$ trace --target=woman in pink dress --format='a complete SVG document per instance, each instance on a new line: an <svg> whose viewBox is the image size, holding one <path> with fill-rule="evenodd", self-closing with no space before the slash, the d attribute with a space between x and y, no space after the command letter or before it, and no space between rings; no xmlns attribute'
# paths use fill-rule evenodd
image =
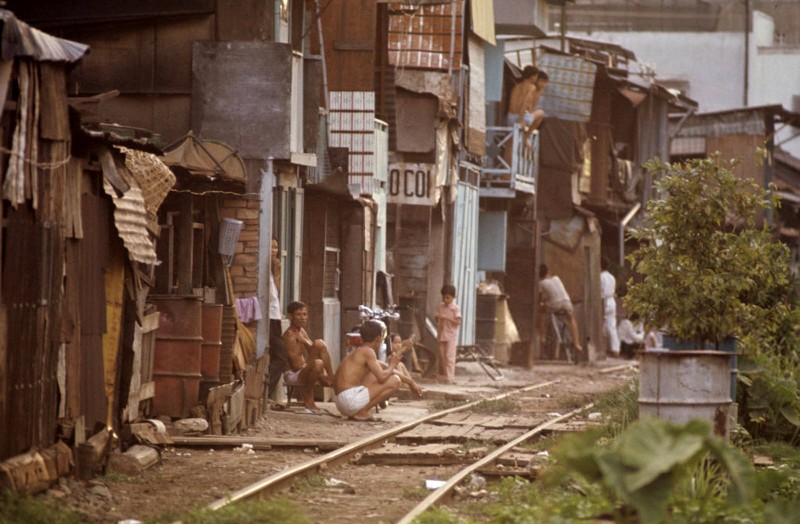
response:
<svg viewBox="0 0 800 524"><path fill-rule="evenodd" d="M436 311L435 318L437 325L441 368L442 374L447 383L451 384L455 383L455 373L456 345L458 336L458 332L461 321L461 313L460 308L455 302L456 288L451 285L446 285L441 288L442 300Z"/></svg>

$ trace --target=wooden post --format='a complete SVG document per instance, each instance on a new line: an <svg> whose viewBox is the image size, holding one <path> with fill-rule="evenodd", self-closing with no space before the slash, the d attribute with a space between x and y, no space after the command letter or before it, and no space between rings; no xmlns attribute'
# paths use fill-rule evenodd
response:
<svg viewBox="0 0 800 524"><path fill-rule="evenodd" d="M191 194L180 194L180 211L177 226L177 232L178 244L176 252L177 258L177 291L179 295L192 295L193 239L193 203Z"/></svg>

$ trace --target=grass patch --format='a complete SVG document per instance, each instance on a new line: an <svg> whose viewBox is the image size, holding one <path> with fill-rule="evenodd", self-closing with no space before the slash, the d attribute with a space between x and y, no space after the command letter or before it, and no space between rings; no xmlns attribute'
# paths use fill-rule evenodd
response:
<svg viewBox="0 0 800 524"><path fill-rule="evenodd" d="M778 463L792 466L796 468L800 465L800 450L789 444L784 442L758 442L753 444L752 449L756 454L768 456Z"/></svg>
<svg viewBox="0 0 800 524"><path fill-rule="evenodd" d="M326 486L325 478L322 475L314 474L310 474L302 477L293 482L291 489L294 492L300 492L324 490Z"/></svg>
<svg viewBox="0 0 800 524"><path fill-rule="evenodd" d="M638 381L635 380L629 383L602 395L598 398L593 409L602 413L603 418L606 422L604 426L604 433L608 436L617 436L626 428L638 419Z"/></svg>
<svg viewBox="0 0 800 524"><path fill-rule="evenodd" d="M411 500L421 500L425 498L430 492L426 488L422 487L403 487L403 498Z"/></svg>
<svg viewBox="0 0 800 524"><path fill-rule="evenodd" d="M480 403L473 407L471 411L478 413L499 413L516 412L520 411L520 404L516 401L508 397L505 398L488 400Z"/></svg>
<svg viewBox="0 0 800 524"><path fill-rule="evenodd" d="M114 472L109 472L100 479L106 483L123 483L128 484L137 482L137 479L134 477L120 473Z"/></svg>
<svg viewBox="0 0 800 524"><path fill-rule="evenodd" d="M9 492L0 492L0 524L15 524L19 523L32 524L80 524L86 520L82 515L76 512L64 509L51 502L38 500L28 495L19 495Z"/></svg>
<svg viewBox="0 0 800 524"><path fill-rule="evenodd" d="M431 403L431 409L434 411L442 411L463 405L466 401L446 400L438 400Z"/></svg>
<svg viewBox="0 0 800 524"><path fill-rule="evenodd" d="M312 520L304 515L304 512L290 502L283 499L273 500L252 500L226 506L216 511L212 511L206 508L200 508L177 514L170 513L153 520L147 520L148 524L164 524L179 521L185 524L312 524Z"/></svg>

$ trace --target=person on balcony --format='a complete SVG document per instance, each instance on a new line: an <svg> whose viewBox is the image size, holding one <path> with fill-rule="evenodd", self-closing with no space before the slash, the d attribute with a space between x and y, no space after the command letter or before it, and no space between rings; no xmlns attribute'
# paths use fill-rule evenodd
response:
<svg viewBox="0 0 800 524"><path fill-rule="evenodd" d="M522 124L526 128L534 123L535 119L535 115L527 110L533 100L533 94L537 89L537 82L540 71L536 66L528 65L523 69L521 81L513 87L510 94L507 118L507 125L512 126L518 123Z"/></svg>
<svg viewBox="0 0 800 524"><path fill-rule="evenodd" d="M527 96L523 105L524 109L524 117L523 122L526 127L526 133L529 134L540 126L545 114L543 110L538 108L541 97L549 81L549 76L545 71L539 70L534 83L535 89L529 90Z"/></svg>

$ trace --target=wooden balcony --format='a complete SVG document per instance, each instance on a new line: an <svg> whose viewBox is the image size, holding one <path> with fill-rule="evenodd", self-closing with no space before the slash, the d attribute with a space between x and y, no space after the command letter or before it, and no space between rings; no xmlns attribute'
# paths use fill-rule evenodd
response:
<svg viewBox="0 0 800 524"><path fill-rule="evenodd" d="M480 193L480 197L514 198L517 192L534 194L536 190L536 179L538 162L539 144L538 131L534 131L528 138L528 145L525 144L525 136L520 125L516 124L512 127L487 127L487 153L486 164L482 171Z"/></svg>

